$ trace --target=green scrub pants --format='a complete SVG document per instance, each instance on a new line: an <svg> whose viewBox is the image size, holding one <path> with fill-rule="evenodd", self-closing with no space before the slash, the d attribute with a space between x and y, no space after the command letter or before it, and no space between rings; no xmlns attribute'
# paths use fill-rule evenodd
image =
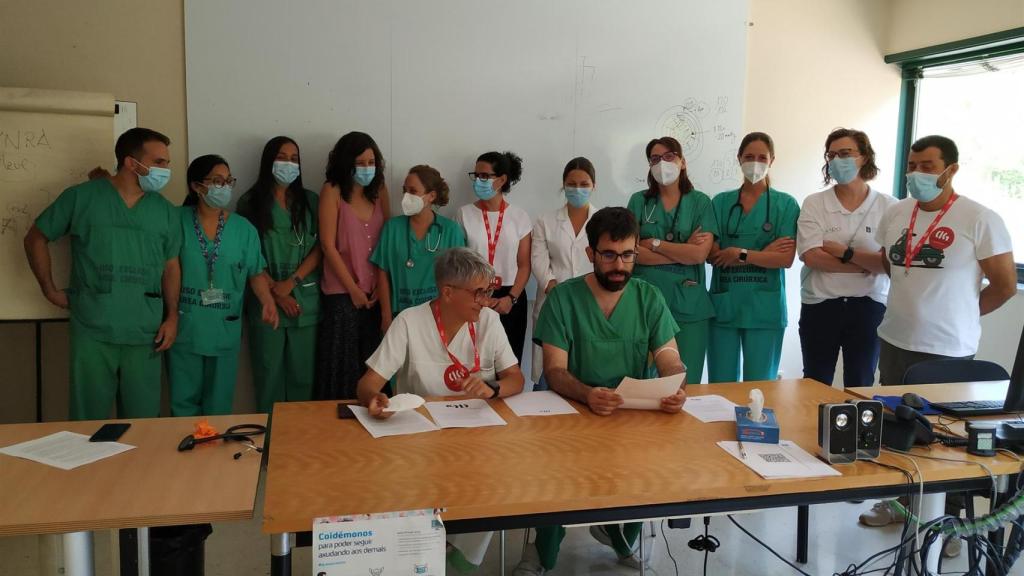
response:
<svg viewBox="0 0 1024 576"><path fill-rule="evenodd" d="M680 331L676 335L675 339L680 352L681 359L687 370L686 383L700 383L702 379L708 343L710 319L685 323L677 321L680 327Z"/></svg>
<svg viewBox="0 0 1024 576"><path fill-rule="evenodd" d="M146 418L159 416L161 400L161 356L152 344L138 345L113 344L95 340L74 327L73 322L70 332L70 420L93 420L110 418L115 399L118 418Z"/></svg>
<svg viewBox="0 0 1024 576"><path fill-rule="evenodd" d="M238 351L218 356L206 356L192 353L173 346L168 352L168 371L170 384L171 416L223 415L232 413L237 376L238 358Z"/></svg>
<svg viewBox="0 0 1024 576"><path fill-rule="evenodd" d="M544 526L535 528L536 534L535 543L542 566L547 570L552 570L555 566L560 548L560 544L565 535L565 528L561 526ZM620 558L628 557L632 552L641 531L642 523L638 522L605 525L615 551Z"/></svg>
<svg viewBox="0 0 1024 576"><path fill-rule="evenodd" d="M275 402L294 401L307 401L311 399L314 380L317 325L274 329L260 322L250 322L248 334L252 368L258 411L270 414Z"/></svg>
<svg viewBox="0 0 1024 576"><path fill-rule="evenodd" d="M714 383L740 381L740 361L742 352L742 381L777 380L783 340L785 329L743 329L718 326L712 323L709 331L708 356L709 382Z"/></svg>

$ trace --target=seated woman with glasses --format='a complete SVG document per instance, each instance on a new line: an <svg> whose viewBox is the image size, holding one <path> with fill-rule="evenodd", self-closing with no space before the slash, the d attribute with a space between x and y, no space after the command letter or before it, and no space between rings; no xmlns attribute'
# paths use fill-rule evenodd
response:
<svg viewBox="0 0 1024 576"><path fill-rule="evenodd" d="M395 392L432 396L464 395L468 397L489 399L514 395L523 391L524 379L497 312L487 306L493 295L494 269L475 250L458 247L441 252L435 259L434 270L438 293L437 298L405 310L395 318L380 345L367 362L367 371L358 383L358 398L373 417L383 419L394 413L382 411L389 405L388 396L380 391L396 373ZM492 532L449 535L448 562L464 572L479 566L483 561Z"/></svg>
<svg viewBox="0 0 1024 576"><path fill-rule="evenodd" d="M386 418L393 413L383 411L388 405L388 396L381 392L388 380L397 374L395 392L432 396L462 395L486 399L511 396L522 391L524 379L497 313L486 306L492 296L493 269L476 251L466 248L452 248L437 255L434 267L438 296L431 301L406 309L395 318L379 347L367 361L368 370L358 383L358 398L374 417Z"/></svg>

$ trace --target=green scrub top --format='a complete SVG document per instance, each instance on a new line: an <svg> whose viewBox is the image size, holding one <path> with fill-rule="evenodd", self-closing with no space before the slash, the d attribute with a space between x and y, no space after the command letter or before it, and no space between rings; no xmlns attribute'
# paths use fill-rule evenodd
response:
<svg viewBox="0 0 1024 576"><path fill-rule="evenodd" d="M716 310L715 326L750 329L777 329L787 326L787 312L784 269L768 269L748 264L725 268L714 267L711 285L711 298ZM716 238L721 248L736 247L760 250L778 238L787 237L795 239L800 206L790 195L771 188L760 196L750 212L745 215L738 203L739 189L717 194L711 202L720 228ZM765 217L770 202L768 221L773 225L770 231L764 231Z"/></svg>
<svg viewBox="0 0 1024 576"><path fill-rule="evenodd" d="M281 281L292 277L302 262L318 243L318 196L314 191L304 190L308 208L303 225L298 231L293 228L290 211L282 208L276 201L272 201L271 216L271 226L260 239L263 256L267 263L267 270L274 281ZM305 327L316 325L319 319L320 299L320 270L318 266L294 287L292 294L302 311L297 318L291 318L282 313L279 314L279 328ZM257 323L262 322L262 308L251 289L246 289L246 313L250 322ZM252 195L248 192L239 199L236 209L238 214L248 218L252 210Z"/></svg>
<svg viewBox="0 0 1024 576"><path fill-rule="evenodd" d="M401 311L433 299L438 295L434 272L434 262L438 253L450 248L467 246L464 231L458 223L435 213L435 220L422 240L417 239L411 229L408 216L397 216L387 221L382 228L377 245L369 261L389 274L392 313L395 317ZM410 269L407 264L410 259L415 263Z"/></svg>
<svg viewBox="0 0 1024 576"><path fill-rule="evenodd" d="M539 345L549 344L568 352L568 371L586 385L616 388L623 377L645 378L648 372L648 354L674 339L679 329L660 291L645 281L633 277L628 283L609 319L605 317L586 282L586 275L559 284L548 294L534 330L534 342Z"/></svg>
<svg viewBox="0 0 1024 576"><path fill-rule="evenodd" d="M174 346L195 354L215 356L238 352L240 347L242 302L248 279L261 273L266 267L256 229L245 219L235 214L229 214L223 229L219 255L214 268L213 287L224 291L224 302L202 305L201 292L209 288L208 268L193 224L194 206L185 206L180 209L180 224L183 240L181 252L182 286L179 307L179 325L178 336ZM207 237L208 250L213 250L213 239ZM200 234L205 234L200 227Z"/></svg>
<svg viewBox="0 0 1024 576"><path fill-rule="evenodd" d="M667 212L658 197L646 199L643 191L634 193L628 203L628 209L633 213L640 225L640 239L656 238L668 243L667 235L671 230L674 243L685 243L696 228L701 227L703 231L718 235L718 227L710 198L700 191L692 190L682 197L677 208ZM705 320L714 316L715 312L706 287L706 267L704 263L689 265L675 263L659 265L636 265L634 273L636 277L643 279L660 289L676 321L680 323L687 323ZM678 218L673 218L678 208Z"/></svg>
<svg viewBox="0 0 1024 576"><path fill-rule="evenodd" d="M50 242L70 234L72 264L68 293L72 325L90 338L107 343L127 345L152 345L163 316L162 278L166 262L178 256L182 240L178 209L157 192L147 192L129 209L110 180L104 178L86 182L67 189L36 218L35 225Z"/></svg>

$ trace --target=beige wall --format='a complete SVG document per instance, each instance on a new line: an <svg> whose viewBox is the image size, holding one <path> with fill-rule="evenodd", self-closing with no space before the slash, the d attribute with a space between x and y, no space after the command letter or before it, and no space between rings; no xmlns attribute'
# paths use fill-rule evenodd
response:
<svg viewBox="0 0 1024 576"><path fill-rule="evenodd" d="M73 2L65 0L0 1L0 83L7 86L74 90L112 93L117 99L138 102L138 124L164 132L171 138L173 178L165 194L177 203L184 197L184 173L187 162L183 21L183 3L163 0L107 0L88 2ZM0 360L7 369L1 385L0 422L27 421L35 417L34 328L30 325L0 325ZM67 336L66 323L44 325L44 403L47 419L65 419L67 412Z"/></svg>
<svg viewBox="0 0 1024 576"><path fill-rule="evenodd" d="M886 53L895 53L928 47L1024 26L1024 0L894 0L891 4L891 23L887 36Z"/></svg>

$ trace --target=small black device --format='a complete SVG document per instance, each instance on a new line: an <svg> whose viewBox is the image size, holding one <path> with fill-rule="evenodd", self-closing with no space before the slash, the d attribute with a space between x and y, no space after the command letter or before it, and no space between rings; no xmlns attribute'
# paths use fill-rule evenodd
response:
<svg viewBox="0 0 1024 576"><path fill-rule="evenodd" d="M988 457L995 456L997 447L996 444L997 430L999 426L999 422L988 422L981 421L977 422L969 422L967 425L968 438L966 451L971 454Z"/></svg>
<svg viewBox="0 0 1024 576"><path fill-rule="evenodd" d="M924 400L917 394L912 392L908 392L903 394L901 398L902 404L906 405L916 410L920 411L924 409Z"/></svg>
<svg viewBox="0 0 1024 576"><path fill-rule="evenodd" d="M879 457L881 448L883 416L884 408L882 402L873 400L852 400L848 402L856 406L857 410L856 424L857 428L857 447L856 459L869 460Z"/></svg>
<svg viewBox="0 0 1024 576"><path fill-rule="evenodd" d="M351 408L351 404L343 403L337 403L337 414L339 419L355 419L356 417Z"/></svg>
<svg viewBox="0 0 1024 576"><path fill-rule="evenodd" d="M858 406L848 403L824 403L819 405L818 424L818 438L819 454L827 462L833 464L856 462L857 457L857 436Z"/></svg>
<svg viewBox="0 0 1024 576"><path fill-rule="evenodd" d="M931 422L918 411L904 404L896 406L894 413L883 413L882 445L886 447L900 451L908 451L916 444L927 445L935 441L935 437Z"/></svg>
<svg viewBox="0 0 1024 576"><path fill-rule="evenodd" d="M108 423L101 426L89 439L90 442L113 442L118 440L130 427L131 423Z"/></svg>

